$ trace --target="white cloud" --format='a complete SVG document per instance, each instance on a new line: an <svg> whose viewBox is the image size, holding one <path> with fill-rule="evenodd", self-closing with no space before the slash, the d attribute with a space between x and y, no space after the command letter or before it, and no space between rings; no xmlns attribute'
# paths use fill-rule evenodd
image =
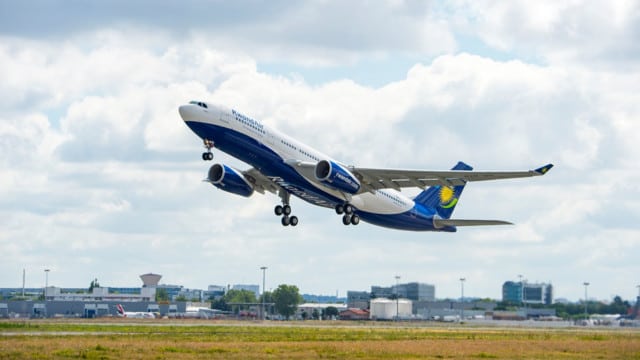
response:
<svg viewBox="0 0 640 360"><path fill-rule="evenodd" d="M637 70L621 74L614 66L620 59L597 54L608 66L594 66L575 57L595 52L585 43L545 38L567 30L557 29L567 10L541 4L519 31L508 16L525 13L530 4L460 5L469 14L481 14L476 23L448 23L446 10L418 9L415 16L402 6L393 8L388 24L399 32L389 34L381 24L386 12L378 8L354 24L340 17L333 28L320 28L331 10L356 11L354 4L318 3L311 8L297 7L289 14L315 14L308 22L272 23L260 37L251 29L223 32L217 37L205 31L186 31L178 40L166 30L132 26L73 32L63 39L3 37L0 53L0 95L5 100L0 108L0 245L10 255L0 267L0 275L49 265L65 286L80 286L97 276L101 280L137 285L136 273L155 271L195 288L218 282L257 282L259 265L270 265L269 283L296 283L308 291L330 293L394 282L393 275L400 273L404 280L436 283L438 296L457 296L460 275L469 274L473 296L498 296L501 283L519 272L558 283L560 295L581 277L607 281L592 269L602 269L610 277L622 276L609 259L623 256L626 271L636 271L629 257L637 247L640 198L637 167L640 105ZM280 199L257 194L249 200L225 193L201 182L209 165L198 160L202 145L177 116L177 106L192 99L201 99L233 106L341 160L358 165L418 168L445 168L462 159L479 169L520 169L554 161L556 168L545 177L490 184L470 183L455 216L462 218L501 218L518 222L515 227L471 229L463 228L456 234L419 234L386 230L367 225L343 227L333 212L293 199L294 211L302 220L298 228L282 228L271 209ZM424 61L407 68L406 78L373 88L346 78L312 85L300 76L282 76L257 70L264 59L311 66L352 63L369 56L392 57L401 52L428 54ZM515 59L503 61L464 52L455 54L455 31L462 26L476 30L488 44L513 52ZM632 16L615 9L614 26L597 25L611 32L594 38L595 46L621 31L628 40ZM519 40L526 39L548 61L531 63ZM593 14L577 12L574 26L580 30ZM215 159L242 168L247 166L217 151ZM576 248L582 248L579 265L566 265ZM229 48L220 45L237 34L245 37ZM296 30L280 40L264 41L272 35ZM622 281L614 291L630 297ZM3 287L16 283L5 277ZM560 54L565 46L572 56ZM337 35L349 28L343 40Z"/></svg>
<svg viewBox="0 0 640 360"><path fill-rule="evenodd" d="M468 32L478 37L492 47L553 63L572 67L581 66L590 66L594 68L605 68L611 71L638 69L636 60L640 53L640 48L636 40L640 29L637 25L640 15L637 2L631 1L599 2L575 0L560 3L552 1L517 1L513 2L479 1L462 1L458 8L467 15L462 23Z"/></svg>

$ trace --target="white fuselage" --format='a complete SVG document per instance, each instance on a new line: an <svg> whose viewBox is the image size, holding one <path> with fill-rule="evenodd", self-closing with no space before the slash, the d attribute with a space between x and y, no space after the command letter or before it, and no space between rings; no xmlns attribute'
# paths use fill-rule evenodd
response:
<svg viewBox="0 0 640 360"><path fill-rule="evenodd" d="M207 104L207 108L191 104L180 106L180 113L183 118L228 129L253 139L275 153L282 161L290 163L296 161L316 163L321 160L335 160L323 153L257 121L241 114L237 111L218 106ZM391 189L384 189L353 195L346 194L340 191L329 188L299 172L319 192L328 194L332 197L349 202L359 210L370 213L383 215L405 213L414 207L414 201L398 191ZM313 199L314 195L306 196L305 192L289 191L295 195L305 200L321 206L321 200ZM288 179L278 179L278 176L274 176L275 180L286 186ZM247 159L251 166L259 167L259 164L251 163L251 154ZM328 203L323 206L329 207L333 205Z"/></svg>

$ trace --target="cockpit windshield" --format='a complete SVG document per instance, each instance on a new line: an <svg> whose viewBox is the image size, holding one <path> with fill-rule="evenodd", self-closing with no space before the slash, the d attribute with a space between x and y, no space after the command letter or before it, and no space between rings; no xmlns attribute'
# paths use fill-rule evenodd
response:
<svg viewBox="0 0 640 360"><path fill-rule="evenodd" d="M193 104L204 108L207 109L208 107L206 103L197 101L190 101L190 104Z"/></svg>

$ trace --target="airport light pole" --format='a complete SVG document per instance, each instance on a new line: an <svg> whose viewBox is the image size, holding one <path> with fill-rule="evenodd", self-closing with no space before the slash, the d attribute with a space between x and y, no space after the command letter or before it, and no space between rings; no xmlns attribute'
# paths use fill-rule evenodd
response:
<svg viewBox="0 0 640 360"><path fill-rule="evenodd" d="M262 301L262 320L264 321L266 317L265 314L265 289L266 291L265 285L266 271L267 267L266 266L262 266L260 269L262 270L263 274Z"/></svg>
<svg viewBox="0 0 640 360"><path fill-rule="evenodd" d="M48 286L48 276L50 269L46 269L44 270L45 274L45 288L43 292L43 296L45 302L46 300L46 290Z"/></svg>
<svg viewBox="0 0 640 360"><path fill-rule="evenodd" d="M525 281L523 281L523 275L519 274L518 276L520 280L521 292L521 300L523 305L525 316L525 318L528 318L526 300Z"/></svg>
<svg viewBox="0 0 640 360"><path fill-rule="evenodd" d="M521 289L521 303L522 301L524 305L523 297L524 291L524 289L522 281L523 275L519 274L518 276Z"/></svg>
<svg viewBox="0 0 640 360"><path fill-rule="evenodd" d="M589 282L584 282L583 284L585 288L585 319L589 318L588 317L588 308L587 306L588 302L587 289L590 284Z"/></svg>
<svg viewBox="0 0 640 360"><path fill-rule="evenodd" d="M464 283L466 279L467 278L462 277L461 279L460 277L461 287L461 297L460 301L461 309L461 321L465 320L464 319Z"/></svg>
<svg viewBox="0 0 640 360"><path fill-rule="evenodd" d="M398 284L400 277L401 276L397 275L395 276L396 282L396 321L400 320L399 319L399 291Z"/></svg>

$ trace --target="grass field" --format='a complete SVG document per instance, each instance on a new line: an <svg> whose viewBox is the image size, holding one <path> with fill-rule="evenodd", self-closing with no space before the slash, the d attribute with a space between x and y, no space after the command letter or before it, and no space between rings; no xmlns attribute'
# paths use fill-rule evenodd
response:
<svg viewBox="0 0 640 360"><path fill-rule="evenodd" d="M580 328L555 329L499 328L478 328L462 325L442 326L411 324L333 322L315 323L266 323L154 320L149 321L114 319L106 321L59 321L54 320L0 321L0 359L266 359L514 359L640 359L640 330L634 329Z"/></svg>

